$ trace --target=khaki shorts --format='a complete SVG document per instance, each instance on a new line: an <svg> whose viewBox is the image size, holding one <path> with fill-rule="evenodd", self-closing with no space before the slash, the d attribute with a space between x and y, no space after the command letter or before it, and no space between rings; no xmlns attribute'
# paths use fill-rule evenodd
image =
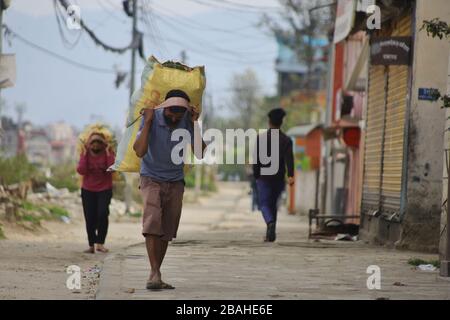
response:
<svg viewBox="0 0 450 320"><path fill-rule="evenodd" d="M184 191L184 181L168 182L162 182L156 181L148 177L141 176L139 187L143 198L143 228L142 233L144 237L150 235L159 236L162 240L169 241L176 237L181 215L183 195Z"/></svg>

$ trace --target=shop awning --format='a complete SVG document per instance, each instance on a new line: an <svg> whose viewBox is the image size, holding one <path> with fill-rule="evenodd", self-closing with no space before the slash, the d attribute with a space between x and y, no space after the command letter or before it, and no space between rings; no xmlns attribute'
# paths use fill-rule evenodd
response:
<svg viewBox="0 0 450 320"><path fill-rule="evenodd" d="M360 128L359 121L355 119L353 119L341 118L329 126L324 128L323 130L324 132L324 136L325 140L333 139L338 138L339 131L342 129L351 128Z"/></svg>
<svg viewBox="0 0 450 320"><path fill-rule="evenodd" d="M359 146L361 131L359 121L354 119L341 119L334 123L330 126L324 129L324 140L337 139L342 139L343 143L348 147L354 148L358 148Z"/></svg>
<svg viewBox="0 0 450 320"><path fill-rule="evenodd" d="M367 72L369 57L369 42L368 38L366 38L359 56L354 68L353 69L351 75L349 76L345 85L345 91L355 91L360 92L366 90L366 82Z"/></svg>
<svg viewBox="0 0 450 320"><path fill-rule="evenodd" d="M356 0L339 0L337 6L336 19L334 33L334 42L335 44L345 39L350 33L353 27L355 16Z"/></svg>

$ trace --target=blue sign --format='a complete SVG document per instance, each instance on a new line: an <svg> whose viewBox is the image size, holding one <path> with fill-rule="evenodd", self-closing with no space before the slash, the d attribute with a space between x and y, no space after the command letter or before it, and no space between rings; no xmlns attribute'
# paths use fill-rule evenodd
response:
<svg viewBox="0 0 450 320"><path fill-rule="evenodd" d="M437 89L431 88L419 88L419 100L434 101L436 101L439 96L439 92Z"/></svg>

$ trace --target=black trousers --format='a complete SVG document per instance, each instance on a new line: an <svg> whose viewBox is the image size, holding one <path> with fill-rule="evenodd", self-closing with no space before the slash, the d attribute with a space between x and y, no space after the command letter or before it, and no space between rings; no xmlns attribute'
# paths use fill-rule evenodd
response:
<svg viewBox="0 0 450 320"><path fill-rule="evenodd" d="M112 189L98 192L94 192L82 189L81 194L87 233L88 237L89 246L93 246L95 244L104 244L106 237L109 223L108 219L109 213L109 207L112 196Z"/></svg>

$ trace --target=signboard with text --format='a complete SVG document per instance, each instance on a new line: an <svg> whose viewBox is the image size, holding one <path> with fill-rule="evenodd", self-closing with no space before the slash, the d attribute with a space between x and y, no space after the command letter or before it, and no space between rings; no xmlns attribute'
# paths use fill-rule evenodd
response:
<svg viewBox="0 0 450 320"><path fill-rule="evenodd" d="M412 37L376 37L371 40L370 50L371 58L371 65L410 65L411 60L412 42Z"/></svg>

